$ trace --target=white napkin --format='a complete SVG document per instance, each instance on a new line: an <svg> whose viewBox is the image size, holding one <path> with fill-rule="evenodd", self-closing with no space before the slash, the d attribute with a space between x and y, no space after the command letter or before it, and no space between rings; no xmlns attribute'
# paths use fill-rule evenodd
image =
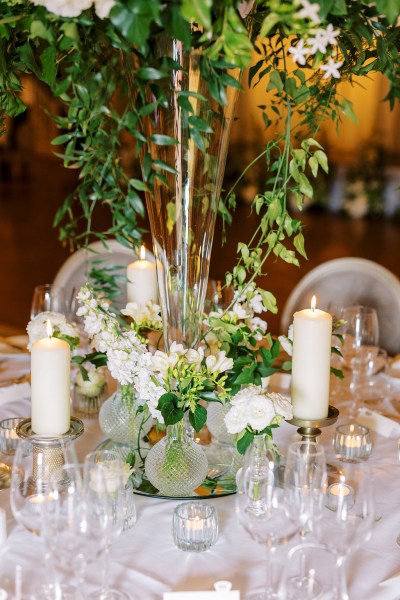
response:
<svg viewBox="0 0 400 600"><path fill-rule="evenodd" d="M366 408L360 408L357 416L356 420L359 424L363 425L372 430L383 436L389 438L393 433L400 434L400 425L396 422L391 419L380 414L374 411L370 410Z"/></svg>
<svg viewBox="0 0 400 600"><path fill-rule="evenodd" d="M19 384L15 384L8 386L0 387L0 404L4 404L10 402L30 397L31 393L31 388L29 382L24 382Z"/></svg>

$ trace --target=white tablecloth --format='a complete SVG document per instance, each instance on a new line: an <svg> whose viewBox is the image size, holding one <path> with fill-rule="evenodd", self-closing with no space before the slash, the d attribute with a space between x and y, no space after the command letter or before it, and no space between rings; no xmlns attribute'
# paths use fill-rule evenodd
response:
<svg viewBox="0 0 400 600"><path fill-rule="evenodd" d="M213 548L203 553L184 553L175 547L172 536L172 512L178 501L144 497L136 495L138 519L134 527L121 535L112 547L111 557L112 561L110 582L126 592L130 598L140 600L161 600L164 591L212 590L214 581L231 580L234 589L240 589L242 599L248 592L262 590L265 579L265 549L251 540L238 524L235 513L235 496L208 499L217 509L220 529L218 541ZM378 584L400 572L400 548L395 542L400 530L400 464L397 446L397 435L387 438L372 432L373 449L369 461L374 477L374 487L378 517L371 540L349 558L347 568L350 600L400 600L400 580L384 586ZM0 579L13 572L17 564L21 565L24 585L28 587L43 575L43 549L40 540L15 523L10 508L8 490L1 490L0 504L7 512L8 539L0 550ZM84 435L76 442L77 452L82 457L104 438L96 420L86 420ZM29 398L0 404L0 419L12 416L30 416ZM293 425L285 423L274 434L274 439L283 452L290 441L299 438ZM100 582L101 562L97 562L88 569L86 578L89 590L98 587ZM334 461L331 442L335 426L324 429L320 440L324 445L329 459ZM277 567L284 562L289 547L278 548L274 557ZM345 404L335 396L333 404L341 410L339 422L346 422ZM10 371L12 363L2 362L0 366L0 382ZM15 370L24 368L22 362Z"/></svg>

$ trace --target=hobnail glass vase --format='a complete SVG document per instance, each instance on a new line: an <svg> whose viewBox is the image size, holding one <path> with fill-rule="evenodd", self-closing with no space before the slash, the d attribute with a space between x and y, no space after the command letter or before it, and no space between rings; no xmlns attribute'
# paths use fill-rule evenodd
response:
<svg viewBox="0 0 400 600"><path fill-rule="evenodd" d="M208 469L208 462L202 447L185 434L183 422L182 421L174 425L167 426L166 435L149 450L145 462L145 473L148 480L162 495L174 497L185 497L192 496L195 489L201 485L206 477Z"/></svg>
<svg viewBox="0 0 400 600"><path fill-rule="evenodd" d="M99 417L100 428L109 439L117 443L131 446L137 449L141 444L141 439L150 429L153 422L149 419L146 420L142 413L137 414L138 406L137 399L132 386L128 385L119 387L103 404L100 410Z"/></svg>

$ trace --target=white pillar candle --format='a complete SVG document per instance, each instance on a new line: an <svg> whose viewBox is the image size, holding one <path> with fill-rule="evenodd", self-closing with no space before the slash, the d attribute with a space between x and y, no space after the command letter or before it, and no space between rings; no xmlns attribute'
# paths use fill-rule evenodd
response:
<svg viewBox="0 0 400 600"><path fill-rule="evenodd" d="M144 305L150 300L156 304L158 301L158 290L156 270L156 266L154 262L151 262L145 259L145 249L142 245L140 255L140 259L129 264L127 268L127 302L135 302L140 305Z"/></svg>
<svg viewBox="0 0 400 600"><path fill-rule="evenodd" d="M331 314L315 308L315 297L314 295L312 308L294 313L293 332L292 373L291 392L294 417L307 420L319 420L327 417L329 408L329 392L332 322Z"/></svg>
<svg viewBox="0 0 400 600"><path fill-rule="evenodd" d="M70 348L68 343L63 340L51 337L51 326L48 331L50 337L37 341L32 345L31 354L31 425L34 433L47 436L56 436L66 433L70 428Z"/></svg>

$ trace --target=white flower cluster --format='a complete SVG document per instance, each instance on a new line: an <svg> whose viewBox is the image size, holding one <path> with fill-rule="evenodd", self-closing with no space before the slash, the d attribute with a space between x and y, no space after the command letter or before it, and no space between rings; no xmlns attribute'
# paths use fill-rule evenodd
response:
<svg viewBox="0 0 400 600"><path fill-rule="evenodd" d="M79 330L72 324L67 321L64 314L52 311L45 311L40 313L29 322L27 326L27 331L29 339L28 347L29 351L34 343L44 338L48 337L47 328L47 322L49 321L51 325L53 333L57 332L65 336L79 340Z"/></svg>
<svg viewBox="0 0 400 600"><path fill-rule="evenodd" d="M89 287L85 286L79 291L78 298L82 304L76 315L84 317L85 329L89 336L93 347L100 352L104 352L107 356L107 365L113 378L117 380L123 385L133 383L136 377L142 369L148 369L151 363L151 355L144 344L140 342L135 330L121 330L116 316L111 312L107 303L97 301Z"/></svg>
<svg viewBox="0 0 400 600"><path fill-rule="evenodd" d="M85 380L80 372L78 372L75 381L76 388L80 395L85 396L89 398L94 398L103 392L106 384L106 377L103 367L95 368L91 365L84 364L85 368L87 371L88 378L89 379Z"/></svg>
<svg viewBox="0 0 400 600"><path fill-rule="evenodd" d="M289 356L292 356L293 350L293 325L292 323L289 327L287 336L282 335L278 337L279 343L280 341L281 346L284 350Z"/></svg>
<svg viewBox="0 0 400 600"><path fill-rule="evenodd" d="M337 42L336 38L341 31L335 30L332 24L328 24L326 28L319 28L315 30L314 35L308 38L306 42L302 39L294 46L290 46L288 51L292 56L292 60L300 65L305 66L307 56L315 55L318 51L325 55L329 45L336 46ZM301 8L297 15L300 19L308 19L315 24L319 24L321 21L319 14L320 4L307 0L300 0ZM320 68L324 73L323 78L326 79L330 77L340 78L339 68L343 65L343 61L339 61L335 62L331 57L326 64L321 64Z"/></svg>
<svg viewBox="0 0 400 600"><path fill-rule="evenodd" d="M162 328L162 320L160 310L161 310L159 305L154 303L150 300L144 305L140 305L135 302L130 302L127 304L125 309L121 310L121 313L131 318L135 322L138 327L146 327L158 330Z"/></svg>
<svg viewBox="0 0 400 600"><path fill-rule="evenodd" d="M64 17L77 17L84 11L94 6L95 11L97 16L101 19L108 17L111 10L115 4L115 0L32 0L33 4L37 6L43 6L51 13Z"/></svg>
<svg viewBox="0 0 400 600"><path fill-rule="evenodd" d="M225 422L227 430L230 434L236 434L240 433L249 427L254 433L263 431L264 429L272 424L280 424L282 419L288 419L292 418L292 406L290 400L278 393L265 393L260 386L251 384L238 392L231 400L231 408L225 417Z"/></svg>

